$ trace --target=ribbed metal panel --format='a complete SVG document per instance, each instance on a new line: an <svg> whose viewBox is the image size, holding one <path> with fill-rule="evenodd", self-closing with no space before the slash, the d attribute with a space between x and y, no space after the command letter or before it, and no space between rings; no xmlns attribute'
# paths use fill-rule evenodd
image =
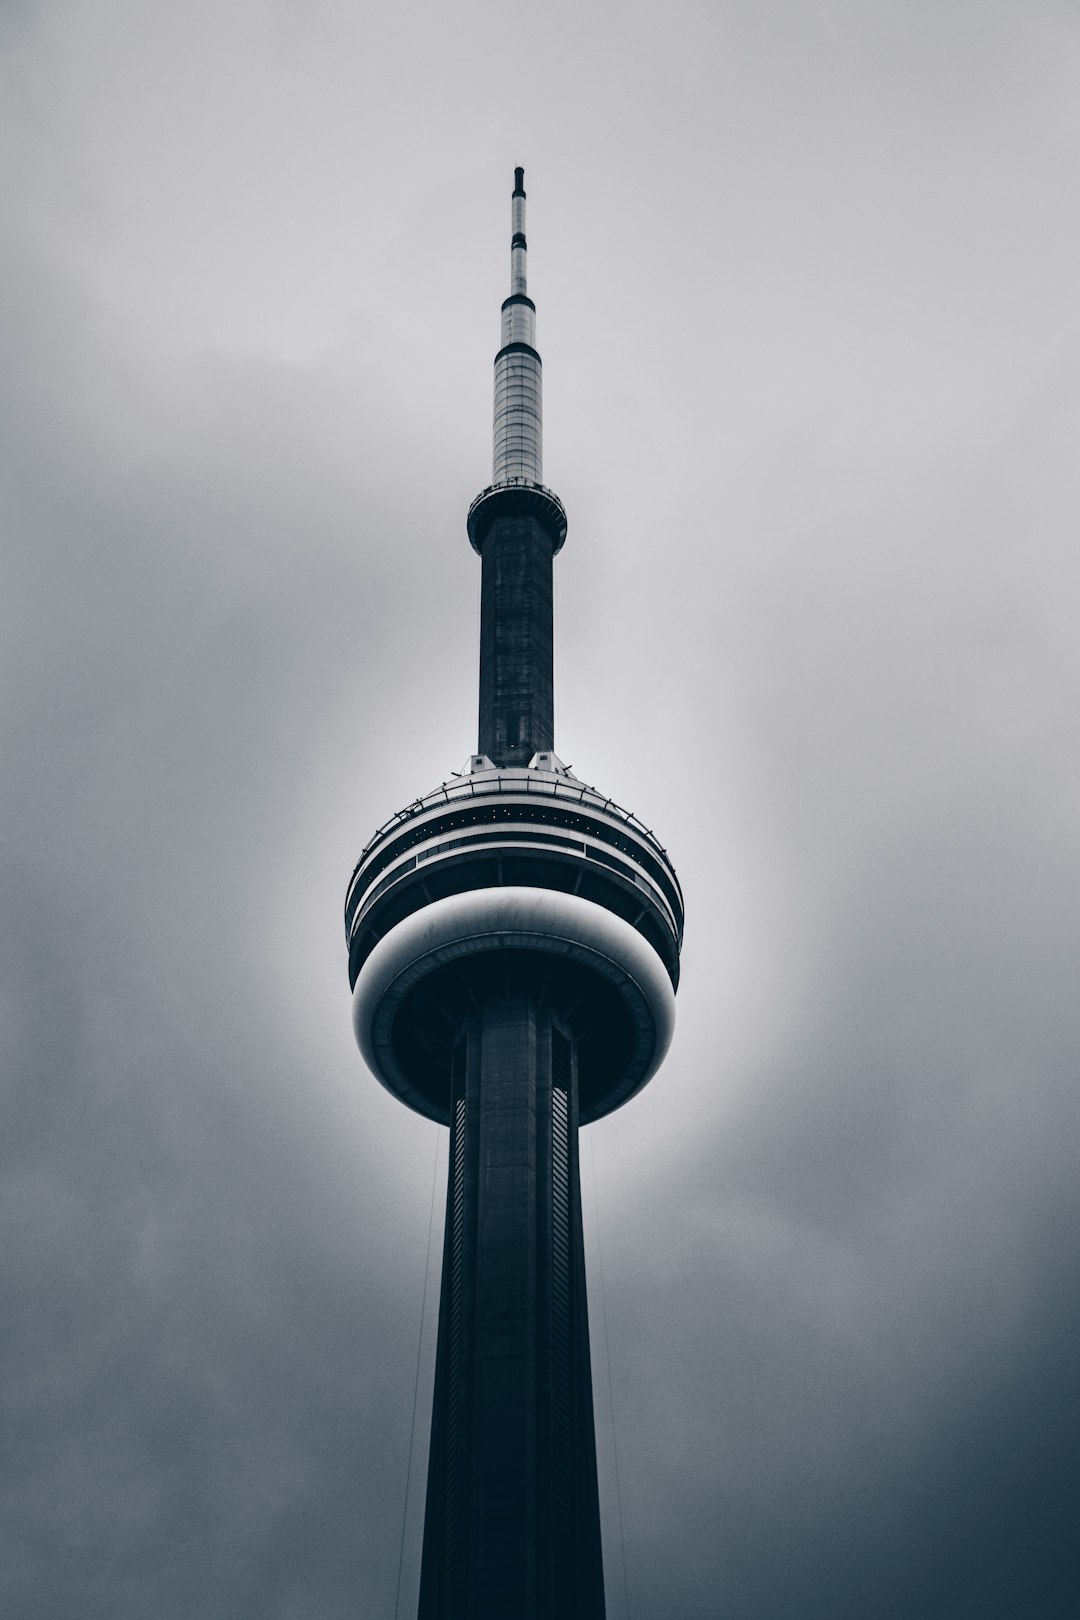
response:
<svg viewBox="0 0 1080 1620"><path fill-rule="evenodd" d="M535 347L535 311L530 305L522 302L507 302L502 311L501 348L511 343L522 342Z"/></svg>
<svg viewBox="0 0 1080 1620"><path fill-rule="evenodd" d="M497 484L517 478L542 483L542 369L537 357L525 351L516 350L499 356L495 369L493 442L493 482Z"/></svg>

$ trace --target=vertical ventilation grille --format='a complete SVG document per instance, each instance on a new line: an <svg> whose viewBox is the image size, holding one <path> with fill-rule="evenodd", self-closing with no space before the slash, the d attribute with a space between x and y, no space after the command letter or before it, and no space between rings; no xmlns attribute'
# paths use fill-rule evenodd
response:
<svg viewBox="0 0 1080 1620"><path fill-rule="evenodd" d="M552 1037L552 1387L553 1400L552 1427L553 1515L556 1547L569 1545L573 1520L572 1459L572 1376L570 1202L570 1120L571 1042L553 1028Z"/></svg>
<svg viewBox="0 0 1080 1620"><path fill-rule="evenodd" d="M466 1041L463 1037L453 1050L451 1071L452 1118L449 1168L450 1180L450 1219L448 1225L450 1248L448 1274L449 1294L449 1316L447 1390L445 1544L443 1600L445 1617L450 1620L455 1612L455 1559L459 1506L458 1491L460 1464L462 1283L464 1238L465 1164L465 1101Z"/></svg>

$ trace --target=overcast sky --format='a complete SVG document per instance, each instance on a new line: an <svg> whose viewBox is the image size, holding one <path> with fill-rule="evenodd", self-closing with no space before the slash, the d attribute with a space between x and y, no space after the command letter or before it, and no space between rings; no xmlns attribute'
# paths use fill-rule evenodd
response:
<svg viewBox="0 0 1080 1620"><path fill-rule="evenodd" d="M2 0L0 21L3 884L4 1524L0 1611L16 1620L388 1620L394 1613L437 1130L395 1103L364 1071L351 1036L341 904L353 863L376 824L459 766L475 744L478 572L463 519L490 474L490 395L515 164L527 168L530 268L546 377L546 477L568 506L570 539L558 564L558 752L660 834L685 884L688 927L674 1049L648 1090L582 1138L609 1620L1073 1620L1078 1611L1080 880L1080 562L1080 14L1071 0L670 0L665 4L356 4L341 0ZM414 1613L435 1321L429 1294L400 1613Z"/></svg>

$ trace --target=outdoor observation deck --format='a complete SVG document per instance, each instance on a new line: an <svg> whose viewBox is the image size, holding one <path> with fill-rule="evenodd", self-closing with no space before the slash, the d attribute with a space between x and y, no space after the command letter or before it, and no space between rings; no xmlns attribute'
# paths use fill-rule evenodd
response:
<svg viewBox="0 0 1080 1620"><path fill-rule="evenodd" d="M348 889L345 916L352 982L362 1008L357 1037L370 1047L371 1065L393 1092L431 1118L445 1118L449 1051L455 1017L486 973L530 975L577 1007L581 1039L581 1115L583 1122L616 1108L645 1082L666 1048L683 931L683 894L664 848L637 818L568 773L551 754L527 768L494 768L480 755L472 768L405 808L379 830L364 851Z"/></svg>
<svg viewBox="0 0 1080 1620"><path fill-rule="evenodd" d="M451 780L399 812L378 831L362 853L347 892L345 916L352 985L377 941L403 918L438 898L478 888L515 885L545 888L580 895L626 919L654 947L677 988L684 913L681 887L665 850L647 828L601 793L563 772L524 768L480 770Z"/></svg>
<svg viewBox="0 0 1080 1620"><path fill-rule="evenodd" d="M467 530L471 546L478 554L482 554L484 537L497 518L532 516L539 521L551 539L552 556L557 555L565 542L567 531L567 516L561 500L551 489L527 478L511 476L486 487L473 500L467 513Z"/></svg>

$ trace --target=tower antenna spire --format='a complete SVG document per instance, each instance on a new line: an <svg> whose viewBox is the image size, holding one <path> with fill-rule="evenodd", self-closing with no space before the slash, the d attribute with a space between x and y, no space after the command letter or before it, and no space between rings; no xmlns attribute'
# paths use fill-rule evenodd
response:
<svg viewBox="0 0 1080 1620"><path fill-rule="evenodd" d="M511 294L527 292L527 249L525 217L526 195L524 188L524 169L520 166L515 169L515 185L512 197L511 278Z"/></svg>

